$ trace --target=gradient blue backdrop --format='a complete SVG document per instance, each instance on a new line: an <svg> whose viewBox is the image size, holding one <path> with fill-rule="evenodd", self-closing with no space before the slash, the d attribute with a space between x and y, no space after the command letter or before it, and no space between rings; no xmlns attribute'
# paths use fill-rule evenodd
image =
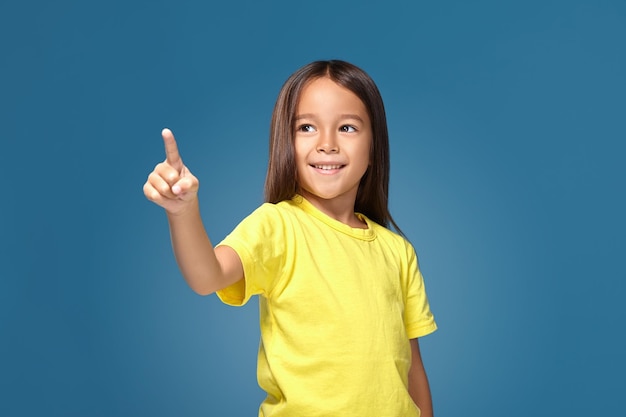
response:
<svg viewBox="0 0 626 417"><path fill-rule="evenodd" d="M4 1L0 6L0 101L2 180L0 220L0 416L254 416L263 394L256 385L257 303L238 310L223 305L214 297L198 297L184 284L171 254L165 215L143 197L141 186L154 165L164 158L160 129L172 127L186 162L201 180L200 195L205 222L214 240L219 240L262 201L269 119L276 94L288 75L313 59L342 58L363 67L377 81L386 103L392 143L391 212L417 248L440 331L421 340L438 416L618 416L625 389L624 280L625 221L626 5L623 1L426 1L346 2L245 1L227 2L105 1Z"/></svg>

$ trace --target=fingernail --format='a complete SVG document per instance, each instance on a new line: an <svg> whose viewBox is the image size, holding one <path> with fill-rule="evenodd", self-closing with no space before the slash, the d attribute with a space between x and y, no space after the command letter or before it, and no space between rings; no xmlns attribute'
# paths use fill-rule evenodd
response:
<svg viewBox="0 0 626 417"><path fill-rule="evenodd" d="M181 187L177 184L172 187L172 192L177 195L181 192Z"/></svg>

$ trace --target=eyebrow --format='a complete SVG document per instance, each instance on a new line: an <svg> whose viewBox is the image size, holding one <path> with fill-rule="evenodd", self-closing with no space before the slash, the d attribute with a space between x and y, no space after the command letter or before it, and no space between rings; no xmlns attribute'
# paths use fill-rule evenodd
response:
<svg viewBox="0 0 626 417"><path fill-rule="evenodd" d="M364 122L363 118L356 114L344 114L340 115L340 120L348 119L352 119L360 121L360 122L364 123ZM297 121L303 119L314 119L316 118L315 114L309 113L298 115L295 117L295 121Z"/></svg>

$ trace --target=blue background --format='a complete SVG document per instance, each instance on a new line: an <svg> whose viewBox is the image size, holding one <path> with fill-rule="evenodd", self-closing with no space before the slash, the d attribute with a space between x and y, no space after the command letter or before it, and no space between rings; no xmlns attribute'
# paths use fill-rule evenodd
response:
<svg viewBox="0 0 626 417"><path fill-rule="evenodd" d="M288 74L314 59L342 58L361 66L375 79L385 99L392 144L391 210L417 249L440 331L421 340L437 416L616 416L626 387L624 354L625 236L626 3L622 1L425 1L349 2L242 1L226 2L104 1L4 1L0 7L0 130L3 187L0 208L0 416L208 416L253 416L264 395L256 385L257 303L238 309L193 294L180 276L172 256L164 212L144 199L141 186L154 165L165 157L159 131L167 125L175 132L184 159L200 180L203 217L211 236L217 242L262 201L269 121L275 97Z"/></svg>

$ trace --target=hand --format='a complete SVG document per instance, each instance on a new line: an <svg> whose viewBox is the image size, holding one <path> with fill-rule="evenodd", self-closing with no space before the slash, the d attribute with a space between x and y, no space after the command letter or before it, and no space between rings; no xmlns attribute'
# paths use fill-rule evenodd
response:
<svg viewBox="0 0 626 417"><path fill-rule="evenodd" d="M165 146L166 160L158 164L150 174L143 188L145 196L151 201L164 208L168 213L176 215L184 213L188 208L197 203L197 192L199 187L199 183L197 179L188 169L184 164L180 156L174 135L168 128L162 130L162 135Z"/></svg>

